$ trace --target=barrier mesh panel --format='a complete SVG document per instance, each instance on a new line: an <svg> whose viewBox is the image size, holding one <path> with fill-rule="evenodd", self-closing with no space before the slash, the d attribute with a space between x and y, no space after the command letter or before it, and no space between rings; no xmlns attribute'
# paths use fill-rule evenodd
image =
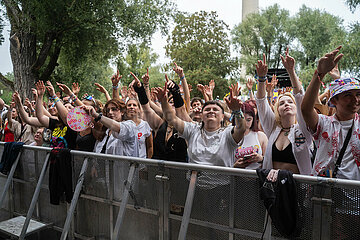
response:
<svg viewBox="0 0 360 240"><path fill-rule="evenodd" d="M82 190L83 193L94 196L104 198L109 198L109 193L108 191L110 183L110 179L109 172L110 161L100 159L88 158L88 168L86 172ZM74 161L75 167L73 168L78 169L72 179L77 179L79 171L80 171L83 161Z"/></svg>
<svg viewBox="0 0 360 240"><path fill-rule="evenodd" d="M145 164L140 164L137 168L135 172L133 181L132 190L134 194L129 198L129 204L135 205L135 201L136 199L136 204L140 207L154 210L158 210L159 195L158 197L158 188L157 184L161 184L157 180L156 182L155 177L158 171L158 168L144 165Z"/></svg>
<svg viewBox="0 0 360 240"><path fill-rule="evenodd" d="M331 228L331 239L359 239L360 233L360 189L335 188L336 187L332 189L332 198L333 202L331 212L332 219Z"/></svg>

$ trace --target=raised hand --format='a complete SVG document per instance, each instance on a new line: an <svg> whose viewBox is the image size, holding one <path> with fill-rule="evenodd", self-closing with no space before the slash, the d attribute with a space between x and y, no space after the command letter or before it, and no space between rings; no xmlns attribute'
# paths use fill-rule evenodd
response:
<svg viewBox="0 0 360 240"><path fill-rule="evenodd" d="M116 71L118 72L111 77L112 85L113 86L118 86L119 82L122 77L122 75L119 76L119 70Z"/></svg>
<svg viewBox="0 0 360 240"><path fill-rule="evenodd" d="M106 93L106 89L100 84L99 83L95 83L93 84L97 87L96 90L100 91L102 93Z"/></svg>
<svg viewBox="0 0 360 240"><path fill-rule="evenodd" d="M292 91L292 87L286 87L285 90L285 92L291 92Z"/></svg>
<svg viewBox="0 0 360 240"><path fill-rule="evenodd" d="M37 101L38 95L38 93L36 89L34 88L31 89L33 96L33 100L36 101Z"/></svg>
<svg viewBox="0 0 360 240"><path fill-rule="evenodd" d="M122 97L123 98L129 97L128 96L128 88L125 86L124 86L120 89L120 93Z"/></svg>
<svg viewBox="0 0 360 240"><path fill-rule="evenodd" d="M333 80L340 79L341 75L340 76L340 72L338 68L338 64L336 64L334 68L330 71L329 71L328 75L329 74Z"/></svg>
<svg viewBox="0 0 360 240"><path fill-rule="evenodd" d="M287 47L285 54L285 59L280 53L280 57L282 61L283 65L287 71L294 70L295 68L295 59L289 55L289 48Z"/></svg>
<svg viewBox="0 0 360 240"><path fill-rule="evenodd" d="M154 90L154 94L159 101L159 102L166 101L167 101L167 85L168 81L167 76L166 74L165 77L167 79L167 83L166 81L164 88L158 87L157 86Z"/></svg>
<svg viewBox="0 0 360 240"><path fill-rule="evenodd" d="M52 97L56 95L55 92L54 88L50 81L47 81L46 84L46 88L49 93L50 96Z"/></svg>
<svg viewBox="0 0 360 240"><path fill-rule="evenodd" d="M205 87L201 84L197 84L197 89L202 93L206 92L205 91Z"/></svg>
<svg viewBox="0 0 360 240"><path fill-rule="evenodd" d="M229 86L230 94L228 98L225 98L226 103L230 110L231 109L233 111L237 111L241 109L242 105L242 103L240 99L238 99L236 93L238 92L237 85L232 84L230 88Z"/></svg>
<svg viewBox="0 0 360 240"><path fill-rule="evenodd" d="M18 92L16 91L15 91L12 97L12 99L16 104L20 104L21 103L21 99Z"/></svg>
<svg viewBox="0 0 360 240"><path fill-rule="evenodd" d="M95 107L84 105L83 106L82 104L81 109L85 110L86 113L95 118L99 115L98 114L94 108Z"/></svg>
<svg viewBox="0 0 360 240"><path fill-rule="evenodd" d="M209 85L210 89L213 91L215 87L215 81L214 80L210 80Z"/></svg>
<svg viewBox="0 0 360 240"><path fill-rule="evenodd" d="M142 80L144 85L149 85L149 70L147 67L147 73L142 76Z"/></svg>
<svg viewBox="0 0 360 240"><path fill-rule="evenodd" d="M233 96L235 97L239 96L241 90L241 86L239 86L238 82L235 84L231 84L231 86L229 87L232 92Z"/></svg>
<svg viewBox="0 0 360 240"><path fill-rule="evenodd" d="M270 83L267 79L266 84L266 91L268 94L269 97L270 95L270 94L274 88L273 89L273 85L271 81Z"/></svg>
<svg viewBox="0 0 360 240"><path fill-rule="evenodd" d="M268 67L266 63L266 56L267 55L263 54L263 61L259 60L258 59L258 63L254 66L256 66L257 75L260 77L265 77L268 71Z"/></svg>
<svg viewBox="0 0 360 240"><path fill-rule="evenodd" d="M134 74L131 72L130 71L131 76L135 79L130 83L129 87L136 86L137 87L141 87L141 83L139 79L134 75L136 74Z"/></svg>
<svg viewBox="0 0 360 240"><path fill-rule="evenodd" d="M65 93L65 94L69 96L73 94L72 93L70 89L67 85L60 83L56 83L58 87L59 87L61 91Z"/></svg>
<svg viewBox="0 0 360 240"><path fill-rule="evenodd" d="M44 95L46 88L43 82L44 81L39 80L36 84L36 87L38 95L42 97Z"/></svg>
<svg viewBox="0 0 360 240"><path fill-rule="evenodd" d="M72 83L72 91L77 97L79 93L80 92L80 88L79 83L75 82L77 83L73 82L75 83Z"/></svg>
<svg viewBox="0 0 360 240"><path fill-rule="evenodd" d="M175 63L177 62L174 62L175 67L173 69L178 75L180 78L184 76L183 68L182 68Z"/></svg>
<svg viewBox="0 0 360 240"><path fill-rule="evenodd" d="M271 80L272 88L274 89L278 83L278 79L276 75L274 73Z"/></svg>
<svg viewBox="0 0 360 240"><path fill-rule="evenodd" d="M340 46L331 52L326 54L318 61L317 72L319 75L323 76L327 73L331 71L338 63L343 56L343 54L336 55L339 53L339 52L342 46Z"/></svg>
<svg viewBox="0 0 360 240"><path fill-rule="evenodd" d="M29 99L27 97L24 102L24 105L28 107L29 109L33 108L33 107Z"/></svg>
<svg viewBox="0 0 360 240"><path fill-rule="evenodd" d="M254 82L252 78L248 78L246 84L246 86L249 91L252 90Z"/></svg>

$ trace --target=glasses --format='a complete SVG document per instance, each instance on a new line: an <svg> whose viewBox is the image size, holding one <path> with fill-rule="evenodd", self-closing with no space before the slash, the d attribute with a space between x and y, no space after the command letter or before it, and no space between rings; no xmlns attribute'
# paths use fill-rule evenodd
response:
<svg viewBox="0 0 360 240"><path fill-rule="evenodd" d="M94 97L90 95L87 96L83 98L85 100L92 101L96 107L96 102Z"/></svg>

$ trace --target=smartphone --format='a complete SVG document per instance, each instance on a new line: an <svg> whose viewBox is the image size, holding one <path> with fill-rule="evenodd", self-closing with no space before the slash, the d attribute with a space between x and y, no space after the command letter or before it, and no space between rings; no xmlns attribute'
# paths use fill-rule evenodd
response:
<svg viewBox="0 0 360 240"><path fill-rule="evenodd" d="M242 158L245 160L247 160L251 158L251 155L246 155Z"/></svg>

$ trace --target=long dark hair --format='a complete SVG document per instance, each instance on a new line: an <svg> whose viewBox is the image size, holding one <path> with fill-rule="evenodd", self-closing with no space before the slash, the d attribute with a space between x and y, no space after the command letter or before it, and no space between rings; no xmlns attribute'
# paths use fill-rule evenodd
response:
<svg viewBox="0 0 360 240"><path fill-rule="evenodd" d="M259 131L258 127L257 120L254 109L255 108L248 103L246 101L244 104L243 102L242 110L244 114L247 114L253 117L253 121L251 126L250 129L255 132Z"/></svg>

